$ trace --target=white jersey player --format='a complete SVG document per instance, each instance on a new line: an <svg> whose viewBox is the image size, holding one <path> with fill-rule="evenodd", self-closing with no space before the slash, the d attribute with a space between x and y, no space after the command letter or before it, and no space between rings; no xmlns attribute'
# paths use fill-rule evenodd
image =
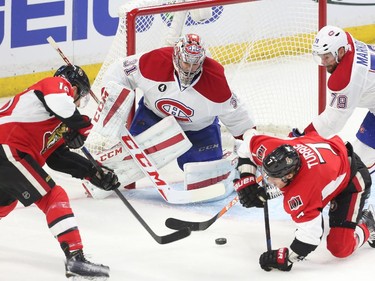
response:
<svg viewBox="0 0 375 281"><path fill-rule="evenodd" d="M173 115L193 145L187 152L176 159L181 169L185 163L217 160L222 158L222 147L219 120L223 123L234 137L241 138L245 131L252 128L254 124L248 111L238 98L232 93L225 76L223 67L213 59L206 57L205 50L200 37L195 34L187 34L179 39L174 47L165 47L153 50L147 53L131 56L110 66L103 79L103 86L110 82L114 82L133 92L137 87L143 92L143 96L139 102L137 110L129 131L134 136L138 135L169 115Z"/></svg>
<svg viewBox="0 0 375 281"><path fill-rule="evenodd" d="M331 74L328 80L327 86L330 94L330 99L328 99L325 111L315 118L310 125L305 128L304 133L316 131L325 138L338 132L342 129L353 112L357 108L368 108L369 110L360 127L357 133L357 139L353 144L355 151L370 170L374 170L375 156L375 115L375 46L368 45L355 39L352 35L337 27L331 26L325 26L318 33L315 39L312 47L314 58L321 65L326 67L327 72ZM293 130L294 136L298 136L300 134L297 129Z"/></svg>

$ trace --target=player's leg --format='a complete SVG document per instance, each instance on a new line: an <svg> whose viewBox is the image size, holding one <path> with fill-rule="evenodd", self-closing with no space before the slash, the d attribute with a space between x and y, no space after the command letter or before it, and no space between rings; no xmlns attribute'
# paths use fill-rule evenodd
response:
<svg viewBox="0 0 375 281"><path fill-rule="evenodd" d="M67 273L86 276L108 276L108 266L102 270L103 266L92 264L84 259L82 251L82 243L77 224L75 221L73 212L70 207L68 196L60 186L57 186L53 180L44 170L30 155L17 150L5 145L0 145L0 160L1 166L0 173L1 179L0 184L0 188L4 191L20 201L25 207L35 203L46 215L48 226L53 234L59 242L67 258ZM89 272L82 269L82 263L93 265ZM70 260L78 254L82 258L79 260ZM68 269L69 262L73 267Z"/></svg>
<svg viewBox="0 0 375 281"><path fill-rule="evenodd" d="M193 145L190 149L178 158L177 160L179 167L183 170L184 163L199 162L212 161L222 159L223 156L222 145L220 127L217 117L213 124L199 131L185 131L186 135Z"/></svg>
<svg viewBox="0 0 375 281"><path fill-rule="evenodd" d="M74 214L70 206L69 200L67 195L64 189L60 185L55 185L49 192L40 199L35 202L39 209L43 211L46 216L46 220L49 228L51 232L61 245L68 246L70 251L78 250L83 249L82 242L77 223L75 219Z"/></svg>
<svg viewBox="0 0 375 281"><path fill-rule="evenodd" d="M10 212L14 210L16 206L18 201L8 194L1 189L1 183L0 185L0 219L6 217ZM2 178L1 175L1 171L0 174L0 179ZM1 170L1 166L0 164L0 168Z"/></svg>
<svg viewBox="0 0 375 281"><path fill-rule="evenodd" d="M136 112L129 130L132 136L136 136L143 132L154 125L159 122L162 118L158 116L155 114L144 105L144 97L142 97L139 102L138 105Z"/></svg>
<svg viewBox="0 0 375 281"><path fill-rule="evenodd" d="M354 150L360 157L363 162L368 168L371 174L375 171L375 137L374 139L375 133L375 115L369 111L365 117L356 135L357 139L353 142L353 146Z"/></svg>
<svg viewBox="0 0 375 281"><path fill-rule="evenodd" d="M358 156L353 153L351 159L351 164L352 178L346 189L338 195L335 199L331 201L329 215L329 219L330 231L327 237L327 249L335 256L341 258L349 256L369 238L369 230L367 225L361 223L361 219L364 206L370 194L371 183L371 179L367 169Z"/></svg>

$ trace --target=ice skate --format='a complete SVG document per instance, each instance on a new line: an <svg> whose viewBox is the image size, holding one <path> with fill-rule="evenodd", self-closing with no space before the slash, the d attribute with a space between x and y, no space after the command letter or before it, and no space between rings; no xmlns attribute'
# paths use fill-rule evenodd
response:
<svg viewBox="0 0 375 281"><path fill-rule="evenodd" d="M63 243L62 247L65 254L67 258L65 263L66 275L67 278L74 277L74 280L82 279L95 280L106 280L109 276L109 267L101 264L96 264L91 262L86 259L84 255L82 250L78 250L70 252L68 246Z"/></svg>

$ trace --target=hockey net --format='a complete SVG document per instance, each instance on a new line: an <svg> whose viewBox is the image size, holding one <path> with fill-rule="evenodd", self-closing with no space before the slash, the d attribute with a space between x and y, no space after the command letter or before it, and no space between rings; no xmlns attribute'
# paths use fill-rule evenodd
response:
<svg viewBox="0 0 375 281"><path fill-rule="evenodd" d="M137 0L135 1L125 1L119 12L119 26L112 45L92 88L95 94L100 97L101 79L107 68L114 61L135 53L145 52L164 46L173 44L178 37L187 33L196 33L201 36L210 56L224 65L227 78L233 92L245 102L251 113L258 128L262 131L286 136L292 127L303 128L310 123L313 117L318 114L318 105L320 97L318 90L318 68L311 56L311 45L318 28L321 5L311 0L264 0L260 1L244 0L203 0L193 1ZM87 143L92 152L102 151L104 147L114 144L108 139L95 134L95 127ZM232 138L222 125L224 144L231 144ZM89 107L92 115L97 106L92 101Z"/></svg>

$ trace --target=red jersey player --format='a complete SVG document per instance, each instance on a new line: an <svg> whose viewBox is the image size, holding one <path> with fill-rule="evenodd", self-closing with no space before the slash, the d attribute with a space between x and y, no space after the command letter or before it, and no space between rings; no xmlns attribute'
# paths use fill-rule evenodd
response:
<svg viewBox="0 0 375 281"><path fill-rule="evenodd" d="M108 277L109 268L103 265L91 263L85 259L82 251L83 247L78 227L66 193L63 188L55 183L42 167L45 163L52 169L69 174L77 178L86 178L99 187L105 189L112 189L118 187L117 175L108 170L103 178L87 159L69 150L69 148L78 148L82 146L92 126L89 118L80 114L76 107L89 96L90 84L86 74L79 66L65 66L59 68L53 77L45 78L33 85L4 104L0 109L0 218L6 217L16 206L19 200L25 207L35 203L41 211L45 213L48 226L60 244L67 258L66 265L66 276L87 276L92 277L99 276Z"/></svg>
<svg viewBox="0 0 375 281"><path fill-rule="evenodd" d="M350 144L345 144L337 135L329 139L324 139L316 133L311 133L299 138L283 139L262 135L256 135L255 129L253 134L247 134L243 143L240 147L238 153L240 157L238 167L240 178L235 184L241 203L244 207L262 207L267 197L265 190L256 183L255 176L258 167L262 167L262 172L268 183L280 189L283 195L283 203L285 211L291 216L297 227L294 239L289 248L268 251L262 254L259 261L262 268L268 271L272 268L287 271L291 269L294 262L302 260L319 245L323 232L322 209L330 203L329 218L330 231L327 240L327 249L336 257L344 258L350 255L367 240L371 246L375 247L375 222L372 207L364 211L365 200L370 196L371 178L367 169L358 156L354 153Z"/></svg>

